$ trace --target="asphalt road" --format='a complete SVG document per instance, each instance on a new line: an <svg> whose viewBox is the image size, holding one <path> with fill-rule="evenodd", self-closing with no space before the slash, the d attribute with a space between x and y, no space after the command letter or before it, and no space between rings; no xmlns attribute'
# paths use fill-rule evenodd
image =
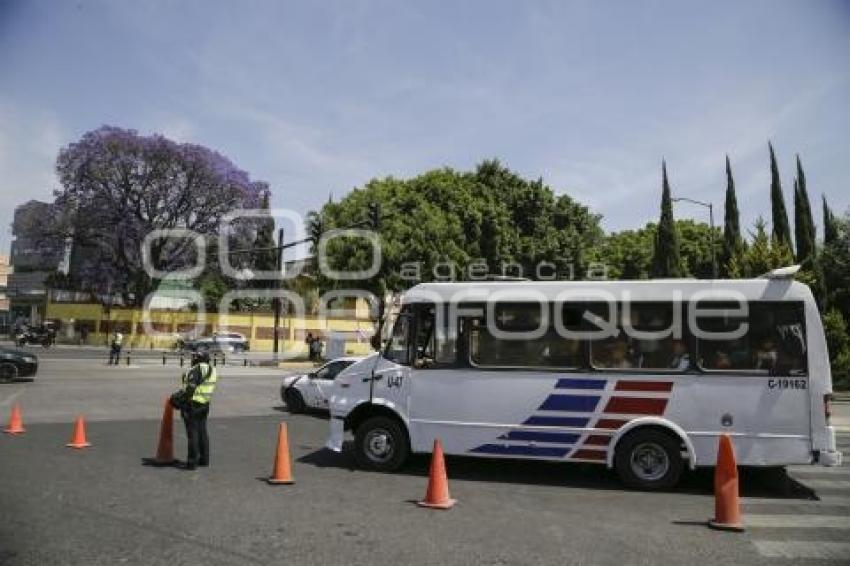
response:
<svg viewBox="0 0 850 566"><path fill-rule="evenodd" d="M323 450L328 421L320 415L288 415L278 401L281 370L233 366L222 368L211 417L212 467L192 472L141 465L155 450L163 397L176 388L179 367L151 360L116 368L55 350L43 356L39 376L32 382L0 386L0 416L5 420L12 402L23 406L26 435L0 438L0 564L364 564L373 565L432 564L833 564L850 562L850 467L831 469L804 467L789 471L745 471L742 492L748 531L740 535L706 529L705 520L713 514L712 481L708 470L686 475L681 486L672 493L643 493L622 489L614 475L597 466L448 458L450 487L459 504L449 512L428 511L413 505L426 489L428 460L419 456L400 474L382 474L357 471L350 456ZM288 421L296 484L272 487L261 480L271 471L278 422ZM86 415L91 449L76 451L65 448L75 415ZM178 457L186 450L179 426L176 434ZM844 452L850 451L850 433L840 437ZM850 413L846 406L837 408L840 415Z"/></svg>

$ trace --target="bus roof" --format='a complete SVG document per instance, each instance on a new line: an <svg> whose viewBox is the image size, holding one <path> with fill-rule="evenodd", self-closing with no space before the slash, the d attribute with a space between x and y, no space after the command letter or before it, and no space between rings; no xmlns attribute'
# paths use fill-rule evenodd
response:
<svg viewBox="0 0 850 566"><path fill-rule="evenodd" d="M703 294L707 291L722 296L724 292L733 293L749 301L774 301L795 300L807 302L813 299L809 287L800 282L784 278L776 279L708 280L682 279L631 280L619 281L503 281L439 282L418 284L404 294L402 302L482 302L492 298L500 301L523 302L536 302L540 300L554 301L563 293L568 293L568 299L574 301L588 300L601 301L600 293L609 293L619 300L642 301L672 301L680 292L682 300L688 300L698 292L703 300L712 298Z"/></svg>

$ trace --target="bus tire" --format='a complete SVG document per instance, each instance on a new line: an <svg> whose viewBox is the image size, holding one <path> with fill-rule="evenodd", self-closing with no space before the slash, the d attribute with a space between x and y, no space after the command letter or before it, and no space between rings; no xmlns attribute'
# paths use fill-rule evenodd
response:
<svg viewBox="0 0 850 566"><path fill-rule="evenodd" d="M355 435L354 456L358 466L364 469L386 472L394 471L400 468L405 462L409 453L409 448L407 436L401 424L395 419L381 415L368 418L358 426Z"/></svg>
<svg viewBox="0 0 850 566"><path fill-rule="evenodd" d="M623 483L634 488L651 491L671 488L678 482L683 468L680 441L675 435L658 429L639 429L628 434L616 444L614 462L616 471Z"/></svg>

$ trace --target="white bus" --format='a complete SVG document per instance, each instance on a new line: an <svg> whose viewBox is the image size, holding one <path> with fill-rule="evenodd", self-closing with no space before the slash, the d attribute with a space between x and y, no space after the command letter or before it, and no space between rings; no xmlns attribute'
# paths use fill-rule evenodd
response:
<svg viewBox="0 0 850 566"><path fill-rule="evenodd" d="M784 268L755 280L667 280L600 282L485 282L420 284L406 293L387 348L353 365L337 377L330 400L331 432L327 447L340 452L346 430L354 433L354 454L360 466L387 471L399 468L411 452L428 453L438 437L448 455L599 463L615 469L626 484L647 490L674 486L683 468L715 465L719 434L731 435L740 466L807 464L838 465L841 461L830 422L831 375L821 319L809 287L792 279L795 268Z"/></svg>

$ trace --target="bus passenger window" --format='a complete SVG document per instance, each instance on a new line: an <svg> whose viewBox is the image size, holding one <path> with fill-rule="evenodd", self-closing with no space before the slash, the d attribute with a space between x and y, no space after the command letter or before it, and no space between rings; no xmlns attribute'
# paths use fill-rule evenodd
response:
<svg viewBox="0 0 850 566"><path fill-rule="evenodd" d="M745 322L748 326L747 331L742 337L732 339L716 338L699 338L697 342L699 363L701 368L708 371L747 371L782 376L803 375L807 372L806 343L802 304L787 302L753 302L748 305L748 317L726 316L699 319L698 324L701 329L713 333L732 332ZM722 309L722 305L707 304L699 307Z"/></svg>
<svg viewBox="0 0 850 566"><path fill-rule="evenodd" d="M552 321L548 311L548 306L535 303L498 305L495 311L496 319L489 325L484 320L472 319L469 334L469 359L473 366L489 368L548 368L575 369L582 365L581 343L576 339L560 335L552 325ZM549 321L541 337L529 338L528 333L539 329L542 323ZM564 317L564 326L571 327L577 315L571 314L570 318Z"/></svg>
<svg viewBox="0 0 850 566"><path fill-rule="evenodd" d="M638 303L621 303L620 308L620 318L617 326L618 336L594 340L591 343L591 361L593 366L602 369L627 369L681 371L689 370L691 363L691 357L687 342L679 337L682 333L673 317L674 308L673 303L659 303L642 302ZM590 310L605 320L610 320L607 305L594 305Z"/></svg>
<svg viewBox="0 0 850 566"><path fill-rule="evenodd" d="M598 340L591 343L591 349L592 353L591 360L593 366L598 368L611 369L628 369L636 367L632 361L634 354L629 351L629 345L627 339L621 335L620 336L603 340Z"/></svg>

